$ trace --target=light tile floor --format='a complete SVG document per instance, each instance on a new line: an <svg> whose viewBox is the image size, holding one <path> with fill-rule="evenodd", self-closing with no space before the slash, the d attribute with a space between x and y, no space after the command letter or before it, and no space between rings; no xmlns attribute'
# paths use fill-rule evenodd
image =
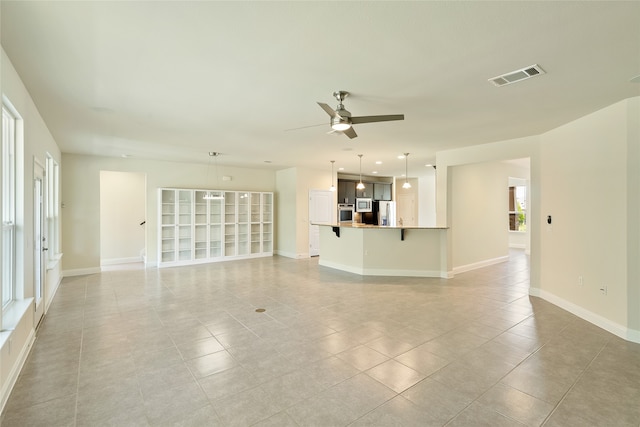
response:
<svg viewBox="0 0 640 427"><path fill-rule="evenodd" d="M640 345L626 342L544 301L528 296L528 260L520 251L513 251L509 262L458 275L453 279L362 277L317 266L317 259L298 260L276 257L178 268L114 271L88 276L65 278L37 336L37 340L7 404L2 426L171 426L523 426L638 426L640 422Z"/></svg>

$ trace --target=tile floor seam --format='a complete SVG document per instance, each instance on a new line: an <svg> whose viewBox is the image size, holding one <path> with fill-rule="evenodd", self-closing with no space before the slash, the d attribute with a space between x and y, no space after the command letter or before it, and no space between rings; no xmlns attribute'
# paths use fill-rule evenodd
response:
<svg viewBox="0 0 640 427"><path fill-rule="evenodd" d="M610 340L610 337L602 346L598 352L593 357L590 361L580 373L575 380L547 416L540 425L541 427L545 425L552 416L557 410L567 397L569 394L575 387L596 359L604 350Z"/></svg>
<svg viewBox="0 0 640 427"><path fill-rule="evenodd" d="M334 271L318 269L314 262L281 260L277 258L270 260L221 263L217 265L196 266L170 270L148 270L141 274L118 274L114 272L92 275L62 283L49 315L44 319L31 352L30 375L47 375L46 365L51 350L62 367L67 366L66 358L75 352L75 342L79 342L80 350L74 363L77 363L74 396L65 402L69 425L76 425L83 422L78 411L83 408L88 396L82 394L83 381L81 373L98 388L102 385L101 375L110 375L117 370L92 367L97 363L107 363L117 369L117 365L107 362L112 356L130 361L124 366L128 370L133 359L136 376L135 389L129 389L144 403L143 387L138 374L144 366L160 368L178 359L182 365L186 363L186 357L192 357L205 349L210 349L205 333L224 347L218 351L228 354L228 360L235 366L244 366L235 349L241 352L249 351L259 357L259 352L270 348L275 360L263 366L267 369L249 389L260 388L263 393L253 394L258 400L260 395L272 393L285 384L295 384L298 380L291 376L292 383L277 379L285 377L283 366L289 363L300 379L307 377L319 379L328 374L320 387L314 386L308 389L302 382L300 390L307 398L291 405L291 396L274 399L273 409L279 411L260 421L245 419L249 422L289 422L293 424L308 424L310 420L320 420L313 412L321 409L332 400L318 400L313 404L301 405L295 419L286 412L299 403L311 400L334 387L338 387L334 392L326 395L335 398L353 392L351 387L357 386L360 403L350 404L351 409L330 420L351 419L349 411L358 412L358 418L342 424L361 424L375 420L385 415L398 420L406 416L412 417L410 407L398 401L399 406L389 402L403 395L390 388L398 389L424 375L425 377L401 392L405 393L427 380L440 384L437 389L454 393L456 389L443 383L458 384L456 378L464 380L467 371L451 376L442 374L453 363L473 362L469 367L468 374L479 375L477 383L470 390L488 388L464 407L443 401L442 411L430 405L428 407L452 417L441 424L458 425L454 421L458 416L460 421L470 420L469 416L486 414L489 421L492 416L488 409L505 421L521 422L502 412L519 415L511 410L507 401L500 400L512 394L525 402L531 402L539 415L545 415L540 409L548 410L552 408L542 423L551 424L550 420L564 420L567 415L579 418L578 413L558 412L563 408L576 408L576 402L570 396L577 396L584 391L585 379L594 378L591 374L602 375L609 371L597 360L613 363L619 359L628 364L640 360L634 346L622 354L623 359L609 351L603 356L608 347L620 352L616 339L608 334L599 337L592 325L573 315L540 299L530 296L527 289L528 281L524 286L516 279L526 268L504 274L498 274L511 264L461 274L446 283L421 279L401 278L394 282L373 278L359 278L352 275L336 275ZM198 385L190 385L187 390L199 399L184 407L179 405L166 412L166 421L177 422L192 422L210 417L211 422L216 421L226 426L243 418L234 419L231 412L220 413L213 404L220 400L213 397L219 394L213 388L226 383L215 381L203 382L217 373L198 379L194 371L185 364L186 373L177 375L179 370L158 371L157 375L168 375L163 382L170 386L189 377L189 384L195 381ZM516 381L517 387L508 385L505 378L520 368L522 374L530 370L522 368L526 362L535 363L546 372L572 362L583 367L576 376L576 369L571 369L567 372L573 381L556 404L530 395L540 393L531 387L537 385L523 377L524 382ZM129 346L121 344L122 327L133 321L134 333L125 332L126 336L144 337L145 331L166 330L176 320L180 323L167 334L167 352L159 345L155 358L168 356L167 362L154 363L151 358L134 358L134 351L143 351L150 348L129 340ZM363 352L356 352L351 355L363 370L348 362L349 356L343 359L337 356L360 346L379 352L367 345L369 338L363 343L353 337L362 337L374 330L386 339L379 342L377 347L393 354L399 350L391 345L394 341L403 342L407 349L402 353L393 357L380 353L388 359L380 362ZM232 341L225 348L217 335L205 325L213 325L217 319L224 319L221 313L226 313L233 323L219 323L214 329L227 330L221 334L230 333L226 339L234 337L234 324L247 331L247 340ZM250 317L258 303L269 300L274 306L283 307L283 311L271 321L254 323L254 319ZM452 358L447 357L445 365L439 366L444 360L415 349L440 338L443 350L456 355ZM132 422L141 414L149 425L154 425L156 418L149 418L146 411L140 413L140 408L127 404L122 415ZM19 422L18 416L27 415L35 421L39 417L27 408L23 411L3 411L2 420L10 416L6 423L7 427ZM260 283L246 282L246 273L258 274L252 265L266 271L270 278ZM317 343L325 338L339 333L332 343L334 349L346 346L340 353L326 352ZM101 411L100 417L113 420L120 416L108 405L94 406ZM428 402L428 396L419 394L428 389L423 385L423 389L414 391L414 395L419 398L422 406ZM486 364L493 357L499 358L486 374L482 373ZM478 401L493 389L491 398L482 402L491 402L491 408ZM198 414L184 413L186 406L198 406ZM626 419L635 421L638 416L635 411L627 411ZM235 404L234 397L244 391L234 392L224 398ZM473 300L479 296L483 297L483 305L474 307ZM230 386L242 377L229 374ZM217 279L221 273L226 277L225 283L221 285ZM428 371L426 375L409 365L414 365ZM624 409L629 405L628 400L621 403L619 408ZM34 411L43 410L43 406L31 405ZM181 337L181 328L185 328L188 337ZM389 392L376 395L374 391L383 389ZM441 338L450 333L454 334L451 340ZM366 371L377 369L375 373L379 380ZM401 378L390 377L394 372L400 372ZM455 410L455 414L448 415L446 407ZM396 358L415 351L401 361ZM501 377L487 384L486 379L493 380L497 373ZM122 319L111 317L114 310ZM494 336L494 328L500 328L500 333ZM189 333L189 324L197 329ZM466 337L472 339L466 344L462 343ZM261 370L263 365L250 365ZM543 405L531 399L536 399L550 406ZM429 336L428 340L422 342L422 336ZM557 351L569 352L566 357ZM435 321L438 327L428 327ZM467 348L482 340L482 344ZM389 365L384 369L379 367L385 363ZM111 320L122 322L110 325ZM371 398L366 397L370 389L372 394ZM211 393L211 398L205 391L206 387ZM496 338L508 332L501 340ZM359 414L360 410L366 410L366 414ZM553 361L559 358L560 366ZM476 355L482 357L475 363ZM273 384L267 387L271 380L276 380ZM382 402L378 401L382 397L388 398ZM492 312L498 317L492 320ZM537 355L541 355L534 361L530 361ZM363 374L359 380L353 377ZM355 382L344 385L350 379ZM380 380L390 382L388 386ZM372 360L377 363L369 366ZM329 329L334 331L325 335ZM355 341L347 346L349 340ZM509 326L502 331L503 325ZM505 357L499 356L506 351ZM264 404L269 405L267 398ZM540 385L546 387L547 382Z"/></svg>

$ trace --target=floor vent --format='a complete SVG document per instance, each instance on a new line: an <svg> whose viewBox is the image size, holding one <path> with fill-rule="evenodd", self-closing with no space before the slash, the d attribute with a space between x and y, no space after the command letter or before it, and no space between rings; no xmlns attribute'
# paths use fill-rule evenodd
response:
<svg viewBox="0 0 640 427"><path fill-rule="evenodd" d="M487 80L496 86L502 86L517 82L531 78L538 75L545 74L545 72L539 65L535 64L534 65L489 79Z"/></svg>

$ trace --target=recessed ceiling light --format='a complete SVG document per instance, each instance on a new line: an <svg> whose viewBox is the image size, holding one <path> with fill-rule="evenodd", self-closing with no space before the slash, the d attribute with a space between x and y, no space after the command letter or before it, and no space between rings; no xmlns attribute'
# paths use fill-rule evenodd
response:
<svg viewBox="0 0 640 427"><path fill-rule="evenodd" d="M373 171L370 173L375 174L379 173L377 172L379 171Z"/></svg>
<svg viewBox="0 0 640 427"><path fill-rule="evenodd" d="M338 170L343 171L344 169L344 167L339 167Z"/></svg>
<svg viewBox="0 0 640 427"><path fill-rule="evenodd" d="M376 165L380 165L384 162L380 161L376 161L375 163Z"/></svg>
<svg viewBox="0 0 640 427"><path fill-rule="evenodd" d="M124 158L129 158L133 156L129 154L128 154L122 154L121 157Z"/></svg>
<svg viewBox="0 0 640 427"><path fill-rule="evenodd" d="M404 155L400 155L396 157L399 159L403 159L406 157Z"/></svg>
<svg viewBox="0 0 640 427"><path fill-rule="evenodd" d="M425 167L433 167L433 165L431 164L426 164Z"/></svg>

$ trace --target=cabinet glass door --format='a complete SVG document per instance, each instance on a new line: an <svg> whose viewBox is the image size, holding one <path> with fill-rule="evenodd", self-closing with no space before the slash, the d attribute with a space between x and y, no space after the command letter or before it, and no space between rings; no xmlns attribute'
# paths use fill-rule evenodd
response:
<svg viewBox="0 0 640 427"><path fill-rule="evenodd" d="M250 219L251 223L257 223L261 222L261 193L250 193L251 206Z"/></svg>
<svg viewBox="0 0 640 427"><path fill-rule="evenodd" d="M193 192L189 190L178 190L178 261L192 260L192 210L193 202L192 198Z"/></svg>
<svg viewBox="0 0 640 427"><path fill-rule="evenodd" d="M249 239L249 227L250 205L250 197L249 193L241 192L238 195L237 205L238 205L238 232L237 239L238 237L237 255L248 255L250 250Z"/></svg>
<svg viewBox="0 0 640 427"><path fill-rule="evenodd" d="M272 223L262 223L262 252L268 253L273 251L273 240Z"/></svg>
<svg viewBox="0 0 640 427"><path fill-rule="evenodd" d="M273 220L272 216L273 194L263 193L262 214L262 222L271 223Z"/></svg>
<svg viewBox="0 0 640 427"><path fill-rule="evenodd" d="M225 249L224 256L236 256L236 225L237 221L236 212L236 192L225 192L224 197L224 224L224 239Z"/></svg>
<svg viewBox="0 0 640 427"><path fill-rule="evenodd" d="M176 261L176 236L175 231L177 225L176 216L176 203L175 190L161 190L161 248L160 262L172 262Z"/></svg>
<svg viewBox="0 0 640 427"><path fill-rule="evenodd" d="M251 223L251 253L256 254L261 252L261 223Z"/></svg>
<svg viewBox="0 0 640 427"><path fill-rule="evenodd" d="M223 225L222 218L222 214L224 206L224 200L221 192L209 192L212 197L209 201L209 257L214 258L223 256L222 249L222 229Z"/></svg>
<svg viewBox="0 0 640 427"><path fill-rule="evenodd" d="M263 193L262 196L262 253L268 253L273 252L273 223L272 225L273 217L273 194L269 193Z"/></svg>
<svg viewBox="0 0 640 427"><path fill-rule="evenodd" d="M194 259L203 259L207 258L207 200L205 197L207 193L204 191L195 191L194 210Z"/></svg>

